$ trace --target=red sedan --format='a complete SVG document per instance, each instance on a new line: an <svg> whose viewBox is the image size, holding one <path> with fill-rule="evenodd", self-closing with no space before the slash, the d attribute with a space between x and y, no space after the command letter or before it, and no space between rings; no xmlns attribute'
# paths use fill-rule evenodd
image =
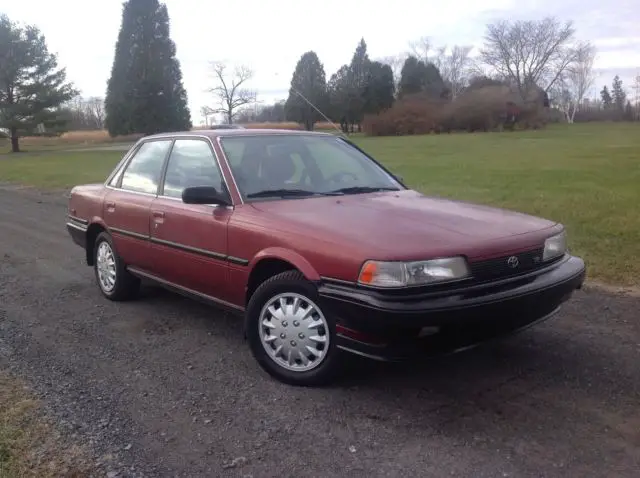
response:
<svg viewBox="0 0 640 478"><path fill-rule="evenodd" d="M568 253L564 226L552 221L509 211L423 195L406 187L401 180L354 144L333 134L290 131L222 129L147 136L136 143L103 183L75 186L69 198L67 228L73 240L85 249L87 265L93 266L101 294L114 301L134 298L143 279L238 312L244 317L245 332L254 357L265 370L283 382L298 385L319 385L333 380L348 352L376 359L392 360L462 349L521 329L553 315L574 290L582 286L586 274L583 260Z"/></svg>

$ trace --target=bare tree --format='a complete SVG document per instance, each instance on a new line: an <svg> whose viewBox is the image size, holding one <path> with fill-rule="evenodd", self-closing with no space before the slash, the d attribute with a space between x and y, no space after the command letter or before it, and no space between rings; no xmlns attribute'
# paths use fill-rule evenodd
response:
<svg viewBox="0 0 640 478"><path fill-rule="evenodd" d="M223 113L228 124L232 124L239 108L245 105L255 102L256 92L245 87L245 83L249 81L253 75L253 71L246 66L242 65L235 68L230 78L226 76L227 66L224 62L212 62L212 67L214 78L217 84L215 87L209 89L208 91L217 97L218 103L217 107L210 108L211 113Z"/></svg>
<svg viewBox="0 0 640 478"><path fill-rule="evenodd" d="M565 114L569 123L573 123L576 111L579 109L588 91L592 88L596 78L593 67L597 52L594 46L588 43L585 43L575 48L575 58L573 62L569 64L566 71L561 77L562 83L566 84L572 100L570 110Z"/></svg>
<svg viewBox="0 0 640 478"><path fill-rule="evenodd" d="M391 67L393 73L394 79L396 86L398 85L400 80L402 67L406 59L406 54L399 54L392 56L387 56L379 59L378 61Z"/></svg>
<svg viewBox="0 0 640 478"><path fill-rule="evenodd" d="M472 71L472 60L469 55L472 49L472 46L461 46L455 45L447 55L445 48L439 58L439 69L442 77L449 85L451 89L451 96L453 100L460 94L465 87Z"/></svg>
<svg viewBox="0 0 640 478"><path fill-rule="evenodd" d="M103 129L105 125L105 118L104 99L97 97L91 97L87 100L86 107L87 115L93 120L98 130L99 129Z"/></svg>
<svg viewBox="0 0 640 478"><path fill-rule="evenodd" d="M210 123L209 118L211 116L215 113L214 112L211 107L205 106L200 107L200 112L203 117L205 121L205 126L209 126L213 123Z"/></svg>
<svg viewBox="0 0 640 478"><path fill-rule="evenodd" d="M571 46L574 34L573 22L561 23L553 17L548 17L538 21L502 21L488 25L483 48L480 53L483 62L501 76L515 85L521 98L526 101L534 89L539 87L548 92L563 74L576 57L576 49Z"/></svg>
<svg viewBox="0 0 640 478"><path fill-rule="evenodd" d="M441 60L446 50L446 47L435 48L429 36L421 36L419 39L409 42L409 54L424 62L426 64L431 63L440 69Z"/></svg>
<svg viewBox="0 0 640 478"><path fill-rule="evenodd" d="M472 46L461 46L455 45L450 50L446 45L442 46L435 46L428 36L423 36L409 43L409 53L425 63L426 64L430 63L437 67L444 81L448 83L451 89L452 98L458 96L463 89L467 80L471 75L474 66L473 60L470 56Z"/></svg>
<svg viewBox="0 0 640 478"><path fill-rule="evenodd" d="M103 129L105 125L105 120L104 99L97 97L93 97L85 98L79 95L63 105L69 114L69 128L76 130L92 130Z"/></svg>

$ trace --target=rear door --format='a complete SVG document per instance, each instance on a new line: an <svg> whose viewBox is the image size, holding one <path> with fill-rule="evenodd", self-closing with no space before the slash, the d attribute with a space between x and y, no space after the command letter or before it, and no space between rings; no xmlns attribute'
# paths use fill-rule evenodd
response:
<svg viewBox="0 0 640 478"><path fill-rule="evenodd" d="M157 196L159 185L164 163L172 144L172 139L156 139L142 142L120 172L109 183L103 205L103 217L112 235L117 252L127 264L136 266L143 269L148 269L151 263L151 258L149 245L150 227L149 214L152 202Z"/></svg>
<svg viewBox="0 0 640 478"><path fill-rule="evenodd" d="M212 186L229 197L228 190L210 141L205 138L177 138L169 156L163 183L160 188L158 197L152 201L150 214L151 218L151 248L153 256L153 273L171 283L223 301L228 297L227 282L227 225L234 207L184 204L181 198L182 192L186 187L199 186Z"/></svg>

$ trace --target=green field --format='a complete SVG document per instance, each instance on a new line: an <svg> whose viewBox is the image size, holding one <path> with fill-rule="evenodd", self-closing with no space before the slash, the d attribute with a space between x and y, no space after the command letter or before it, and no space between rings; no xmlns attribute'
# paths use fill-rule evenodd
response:
<svg viewBox="0 0 640 478"><path fill-rule="evenodd" d="M357 143L395 172L403 176L408 185L423 192L509 208L546 217L566 224L572 251L587 260L590 278L616 285L640 285L640 203L640 124L611 123L597 124L557 125L544 130L525 132L464 134L380 138L355 138ZM49 188L64 188L78 183L102 180L123 154L114 151L70 152L51 151L22 155L0 155L0 180Z"/></svg>

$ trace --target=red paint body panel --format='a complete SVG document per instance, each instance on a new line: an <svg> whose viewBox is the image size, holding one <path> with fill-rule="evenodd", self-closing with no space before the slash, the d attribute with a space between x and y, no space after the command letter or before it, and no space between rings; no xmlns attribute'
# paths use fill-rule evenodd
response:
<svg viewBox="0 0 640 478"><path fill-rule="evenodd" d="M355 281L363 262L369 259L388 260L419 260L454 255L466 255L470 261L479 260L541 246L546 238L562 230L562 226L546 220L510 211L443 199L429 198L413 191L344 196L261 202L253 204L251 213L245 205L241 214L234 215L230 224L231 254L252 257L265 247L280 247L289 249L304 257L318 275L350 281Z"/></svg>
<svg viewBox="0 0 640 478"><path fill-rule="evenodd" d="M247 266L232 265L229 265L228 274L228 287L229 293L227 301L232 304L243 307L247 304L245 302L246 296L246 290L245 288L250 275L250 270Z"/></svg>
<svg viewBox="0 0 640 478"><path fill-rule="evenodd" d="M147 270L153 263L155 259L152 255L148 242L142 239L149 235L150 225L149 211L154 197L149 195L133 194L113 189L107 189L103 202L103 217L112 234L117 252L127 264L134 264ZM119 229L141 236L136 238L117 232Z"/></svg>
<svg viewBox="0 0 640 478"><path fill-rule="evenodd" d="M154 261L148 271L172 282L202 293L226 300L229 294L228 285L228 266L222 257L207 256L206 253L227 256L227 224L232 213L231 209L201 205L188 205L178 201L166 198L155 198L151 206L151 251ZM202 251L200 252L182 250L168 245L155 242L155 240L166 241Z"/></svg>
<svg viewBox="0 0 640 478"><path fill-rule="evenodd" d="M68 206L69 214L76 217L84 219L97 218L102 218L103 214L103 198L107 191L103 184L89 184L74 187L70 192Z"/></svg>

